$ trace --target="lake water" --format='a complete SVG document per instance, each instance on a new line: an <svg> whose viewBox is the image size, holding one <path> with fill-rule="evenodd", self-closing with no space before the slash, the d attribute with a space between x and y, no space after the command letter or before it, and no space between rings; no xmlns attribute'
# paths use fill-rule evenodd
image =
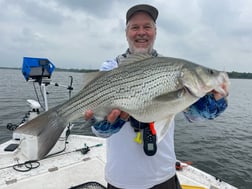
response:
<svg viewBox="0 0 252 189"><path fill-rule="evenodd" d="M238 79L232 79L231 84L229 100L229 107L221 116L214 120L197 123L188 123L180 113L176 118L175 143L177 158L184 161L191 161L194 166L220 178L225 181L242 189L252 189L252 98L252 80ZM25 114L29 109L26 100L31 99L37 100L32 82L25 82L20 70L0 69L1 80L0 87L0 143L11 139L12 132L6 129L7 123L20 123ZM83 73L55 72L52 78L53 82L68 86L70 75L74 78L72 95L77 93L83 85ZM47 88L49 93L48 98L50 108L68 99L69 95L67 89L50 85ZM73 130L74 133L83 134L91 134L89 128L82 128L82 119L75 121L76 125ZM40 93L39 88L37 88L39 95Z"/></svg>

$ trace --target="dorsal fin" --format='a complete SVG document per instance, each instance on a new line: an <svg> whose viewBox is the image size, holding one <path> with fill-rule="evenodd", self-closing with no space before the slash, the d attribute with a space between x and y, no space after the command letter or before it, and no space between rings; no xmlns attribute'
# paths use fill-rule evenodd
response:
<svg viewBox="0 0 252 189"><path fill-rule="evenodd" d="M88 72L83 74L84 86L83 87L87 85L87 84L93 80L94 80L99 77L105 73L105 71L97 71L93 72Z"/></svg>
<svg viewBox="0 0 252 189"><path fill-rule="evenodd" d="M131 54L127 55L127 58L121 60L120 63L121 64L127 64L136 62L150 58L151 58L153 57L149 54Z"/></svg>

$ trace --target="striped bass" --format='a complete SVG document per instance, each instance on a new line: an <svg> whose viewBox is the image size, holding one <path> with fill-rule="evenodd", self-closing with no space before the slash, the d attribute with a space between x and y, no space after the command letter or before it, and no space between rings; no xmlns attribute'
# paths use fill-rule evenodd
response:
<svg viewBox="0 0 252 189"><path fill-rule="evenodd" d="M213 90L217 91L224 95L228 95L221 87L224 83L228 85L229 81L227 73L207 68L189 61L170 57L151 57L148 55L133 55L126 59L116 68L110 71L104 72L97 72L93 78L88 82L78 94L65 102L41 114L37 117L18 128L15 132L18 133L30 135L37 137L38 142L36 147L38 160L44 158L55 144L68 123L78 118L83 117L83 113L87 110L93 110L95 116L103 119L112 109L117 108L127 113L142 122L150 122L171 119L178 113L184 110L206 94ZM159 142L168 130L167 126L163 128L156 128L159 132Z"/></svg>

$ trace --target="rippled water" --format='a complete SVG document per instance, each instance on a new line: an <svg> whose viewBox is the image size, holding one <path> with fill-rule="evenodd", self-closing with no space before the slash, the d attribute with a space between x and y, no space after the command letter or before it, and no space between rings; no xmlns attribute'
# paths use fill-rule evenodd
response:
<svg viewBox="0 0 252 189"><path fill-rule="evenodd" d="M231 80L231 86L229 100L229 107L222 115L215 120L197 123L188 123L180 113L176 118L175 146L178 159L186 161L192 161L194 166L199 168L228 182L242 189L252 189L252 101L251 97L252 87L252 80ZM6 129L7 123L19 123L29 108L25 99L36 99L32 83L25 82L20 70L0 69L1 80L0 87L0 142L3 142L11 138L12 133ZM83 73L55 72L53 77L53 81L63 85L69 85L69 76L72 75L74 79L74 89L73 94L77 93L81 87L83 82ZM49 85L47 89L49 93L48 98L50 107L54 106L68 98L68 92L65 88ZM82 124L82 120L77 120L74 132L80 134L92 134L88 128L81 128Z"/></svg>

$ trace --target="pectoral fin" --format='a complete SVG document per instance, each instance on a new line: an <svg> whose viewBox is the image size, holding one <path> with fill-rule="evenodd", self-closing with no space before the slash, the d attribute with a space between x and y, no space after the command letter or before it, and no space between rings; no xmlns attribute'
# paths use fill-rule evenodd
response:
<svg viewBox="0 0 252 189"><path fill-rule="evenodd" d="M186 89L184 88L182 88L176 91L174 91L160 95L154 98L154 100L162 102L174 101L173 100L181 98L186 93Z"/></svg>

